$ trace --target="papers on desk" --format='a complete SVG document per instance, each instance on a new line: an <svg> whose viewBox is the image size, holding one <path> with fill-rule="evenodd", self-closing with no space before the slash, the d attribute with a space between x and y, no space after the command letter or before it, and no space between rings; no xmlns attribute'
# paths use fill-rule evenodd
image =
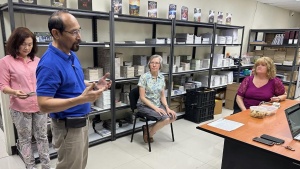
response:
<svg viewBox="0 0 300 169"><path fill-rule="evenodd" d="M221 118L221 119L215 121L208 124L207 125L217 128L227 131L231 131L236 129L244 125L244 124L237 122Z"/></svg>

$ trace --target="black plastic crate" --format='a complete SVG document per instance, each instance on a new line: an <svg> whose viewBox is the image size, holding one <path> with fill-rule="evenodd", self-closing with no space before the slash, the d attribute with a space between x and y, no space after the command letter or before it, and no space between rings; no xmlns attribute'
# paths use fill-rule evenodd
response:
<svg viewBox="0 0 300 169"><path fill-rule="evenodd" d="M194 106L189 106L185 107L185 113L184 118L188 120L196 123L200 123L205 121L210 120L214 118L214 110L215 104L212 105L200 108L198 108Z"/></svg>
<svg viewBox="0 0 300 169"><path fill-rule="evenodd" d="M188 106L195 106L199 108L208 106L216 104L215 103L215 98L216 92L215 90L204 87L199 87L201 88L191 89L187 90L186 95L186 100L185 105Z"/></svg>

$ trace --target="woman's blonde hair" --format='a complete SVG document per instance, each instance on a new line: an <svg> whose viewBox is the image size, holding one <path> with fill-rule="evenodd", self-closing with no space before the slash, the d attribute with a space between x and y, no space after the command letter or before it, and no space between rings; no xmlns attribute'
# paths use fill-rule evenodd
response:
<svg viewBox="0 0 300 169"><path fill-rule="evenodd" d="M272 59L268 57L262 57L257 60L256 61L253 67L253 71L254 69L253 74L255 75L257 74L256 71L257 66L261 64L266 64L267 68L267 77L270 79L272 79L276 77L276 67Z"/></svg>

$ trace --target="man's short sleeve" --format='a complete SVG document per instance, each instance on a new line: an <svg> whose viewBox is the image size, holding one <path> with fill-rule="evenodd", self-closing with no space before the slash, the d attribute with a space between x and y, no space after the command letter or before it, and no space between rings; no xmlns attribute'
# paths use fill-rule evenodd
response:
<svg viewBox="0 0 300 169"><path fill-rule="evenodd" d="M45 67L41 67L38 67L36 72L37 82L37 86L36 93L37 91L37 96L43 96L54 97L55 94L61 83L61 78L58 76L56 74L52 69Z"/></svg>

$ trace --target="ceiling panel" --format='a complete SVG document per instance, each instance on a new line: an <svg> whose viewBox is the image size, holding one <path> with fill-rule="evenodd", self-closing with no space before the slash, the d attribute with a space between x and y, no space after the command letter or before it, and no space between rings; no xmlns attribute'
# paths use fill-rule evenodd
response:
<svg viewBox="0 0 300 169"><path fill-rule="evenodd" d="M274 6L275 6L286 9L293 11L300 12L300 1L292 0L257 0L257 1L267 4Z"/></svg>

